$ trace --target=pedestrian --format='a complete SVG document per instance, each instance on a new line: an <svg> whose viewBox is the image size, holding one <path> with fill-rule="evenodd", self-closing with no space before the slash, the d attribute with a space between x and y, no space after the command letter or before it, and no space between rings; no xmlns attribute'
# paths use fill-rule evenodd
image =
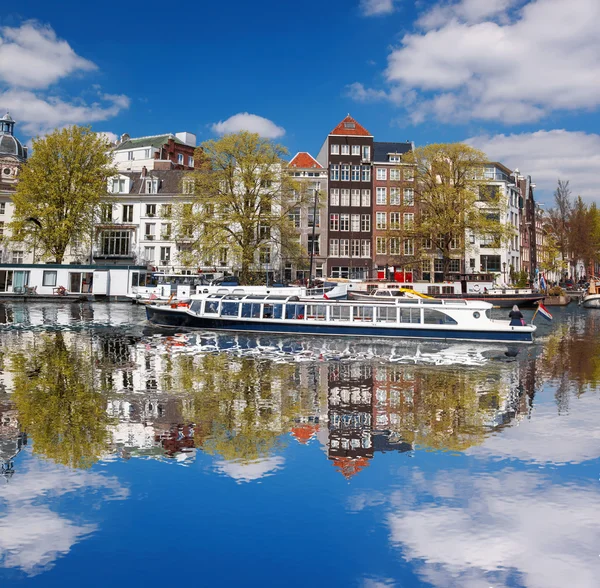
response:
<svg viewBox="0 0 600 588"><path fill-rule="evenodd" d="M525 323L523 315L520 311L518 306L514 305L509 315L510 320L511 318L510 326L520 326L525 325Z"/></svg>

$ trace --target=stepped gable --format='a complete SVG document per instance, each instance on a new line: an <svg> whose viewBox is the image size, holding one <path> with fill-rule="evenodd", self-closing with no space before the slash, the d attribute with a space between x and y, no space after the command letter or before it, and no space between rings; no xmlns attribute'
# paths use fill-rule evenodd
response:
<svg viewBox="0 0 600 588"><path fill-rule="evenodd" d="M366 136L370 137L373 135L361 125L352 117L348 115L333 129L330 135L345 136Z"/></svg>
<svg viewBox="0 0 600 588"><path fill-rule="evenodd" d="M322 169L322 167L317 160L313 157L307 152L299 152L292 159L289 163L289 167L302 168L317 168Z"/></svg>

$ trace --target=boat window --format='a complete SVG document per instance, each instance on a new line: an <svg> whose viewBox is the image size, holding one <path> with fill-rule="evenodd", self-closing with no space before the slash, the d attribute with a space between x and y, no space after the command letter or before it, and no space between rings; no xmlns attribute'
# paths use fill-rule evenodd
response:
<svg viewBox="0 0 600 588"><path fill-rule="evenodd" d="M420 308L406 308L400 307L399 322L404 323L420 323Z"/></svg>
<svg viewBox="0 0 600 588"><path fill-rule="evenodd" d="M283 316L283 305L281 304L274 304L273 307L273 318L277 319L281 319Z"/></svg>
<svg viewBox="0 0 600 588"><path fill-rule="evenodd" d="M373 306L355 306L353 314L353 320L358 321L373 321Z"/></svg>
<svg viewBox="0 0 600 588"><path fill-rule="evenodd" d="M392 292L391 290L391 295L395 297L402 297L406 294L402 291L398 290L393 290Z"/></svg>
<svg viewBox="0 0 600 588"><path fill-rule="evenodd" d="M205 303L204 313L206 314L207 313L214 314L218 313L218 309L219 301L217 300L206 300Z"/></svg>
<svg viewBox="0 0 600 588"><path fill-rule="evenodd" d="M303 319L305 315L305 306L302 304L291 304L287 303L286 306L286 314L285 318L290 319Z"/></svg>
<svg viewBox="0 0 600 588"><path fill-rule="evenodd" d="M435 324L456 325L457 321L444 313L437 310L431 309L424 309L424 324Z"/></svg>
<svg viewBox="0 0 600 588"><path fill-rule="evenodd" d="M345 321L350 321L350 306L343 305L337 306L338 305L333 306L333 304L330 308L330 320Z"/></svg>
<svg viewBox="0 0 600 588"><path fill-rule="evenodd" d="M263 318L282 318L282 304L265 304L263 310Z"/></svg>
<svg viewBox="0 0 600 588"><path fill-rule="evenodd" d="M194 300L196 301L193 301L190 307L190 311L191 311L197 314L200 312L202 301L198 300Z"/></svg>
<svg viewBox="0 0 600 588"><path fill-rule="evenodd" d="M422 300L417 298L413 299L406 298L406 299L396 301L404 305L405 304L414 304L418 305L420 300Z"/></svg>
<svg viewBox="0 0 600 588"><path fill-rule="evenodd" d="M445 302L442 300L435 299L433 300L427 299L423 299L422 302L423 304L430 305L441 305Z"/></svg>
<svg viewBox="0 0 600 588"><path fill-rule="evenodd" d="M388 297L392 296L392 294L390 291L386 290L381 290L383 291L376 291L375 295L377 296L381 296Z"/></svg>
<svg viewBox="0 0 600 588"><path fill-rule="evenodd" d="M223 301L222 305L221 316L237 316L239 308L239 303L237 302Z"/></svg>
<svg viewBox="0 0 600 588"><path fill-rule="evenodd" d="M440 293L440 287L438 286L428 286L427 289L427 294L430 295L436 295Z"/></svg>
<svg viewBox="0 0 600 588"><path fill-rule="evenodd" d="M325 305L308 304L310 305L306 305L306 314L308 319L325 320L326 313L326 309Z"/></svg>
<svg viewBox="0 0 600 588"><path fill-rule="evenodd" d="M246 302L242 304L242 312L241 316L247 318L260 318L260 313L261 303L250 303Z"/></svg>
<svg viewBox="0 0 600 588"><path fill-rule="evenodd" d="M491 319L491 310L487 309L489 310L485 310L485 314L486 318Z"/></svg>
<svg viewBox="0 0 600 588"><path fill-rule="evenodd" d="M397 316L397 306L387 306L385 307L377 307L377 321L382 322L396 322Z"/></svg>

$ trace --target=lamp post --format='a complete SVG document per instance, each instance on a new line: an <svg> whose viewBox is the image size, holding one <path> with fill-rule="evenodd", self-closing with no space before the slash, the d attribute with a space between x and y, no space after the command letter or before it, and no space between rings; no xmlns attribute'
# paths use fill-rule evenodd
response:
<svg viewBox="0 0 600 588"><path fill-rule="evenodd" d="M314 250L315 250L315 237L317 212L318 198L320 186L320 182L316 182L314 192L313 217L312 236L311 249L310 254L309 277L308 286L309 288L314 285L313 280Z"/></svg>
<svg viewBox="0 0 600 588"><path fill-rule="evenodd" d="M32 217L30 217L26 219L27 221L33 223L36 227L34 235L33 248L33 262L35 265L36 261L36 250L38 233L39 229L42 229L42 225L38 218Z"/></svg>
<svg viewBox="0 0 600 588"><path fill-rule="evenodd" d="M506 283L506 262L502 262L502 264L503 272L502 270L503 276L503 281L505 285Z"/></svg>

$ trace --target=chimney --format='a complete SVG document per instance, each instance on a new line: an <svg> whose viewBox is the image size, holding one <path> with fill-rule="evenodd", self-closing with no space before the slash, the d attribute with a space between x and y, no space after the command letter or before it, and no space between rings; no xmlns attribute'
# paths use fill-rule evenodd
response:
<svg viewBox="0 0 600 588"><path fill-rule="evenodd" d="M130 135L126 133L125 133L123 134L122 134L120 139L119 144L121 144L129 140L130 139Z"/></svg>
<svg viewBox="0 0 600 588"><path fill-rule="evenodd" d="M146 166L143 166L141 172L141 177L144 178L147 176L147 170Z"/></svg>

